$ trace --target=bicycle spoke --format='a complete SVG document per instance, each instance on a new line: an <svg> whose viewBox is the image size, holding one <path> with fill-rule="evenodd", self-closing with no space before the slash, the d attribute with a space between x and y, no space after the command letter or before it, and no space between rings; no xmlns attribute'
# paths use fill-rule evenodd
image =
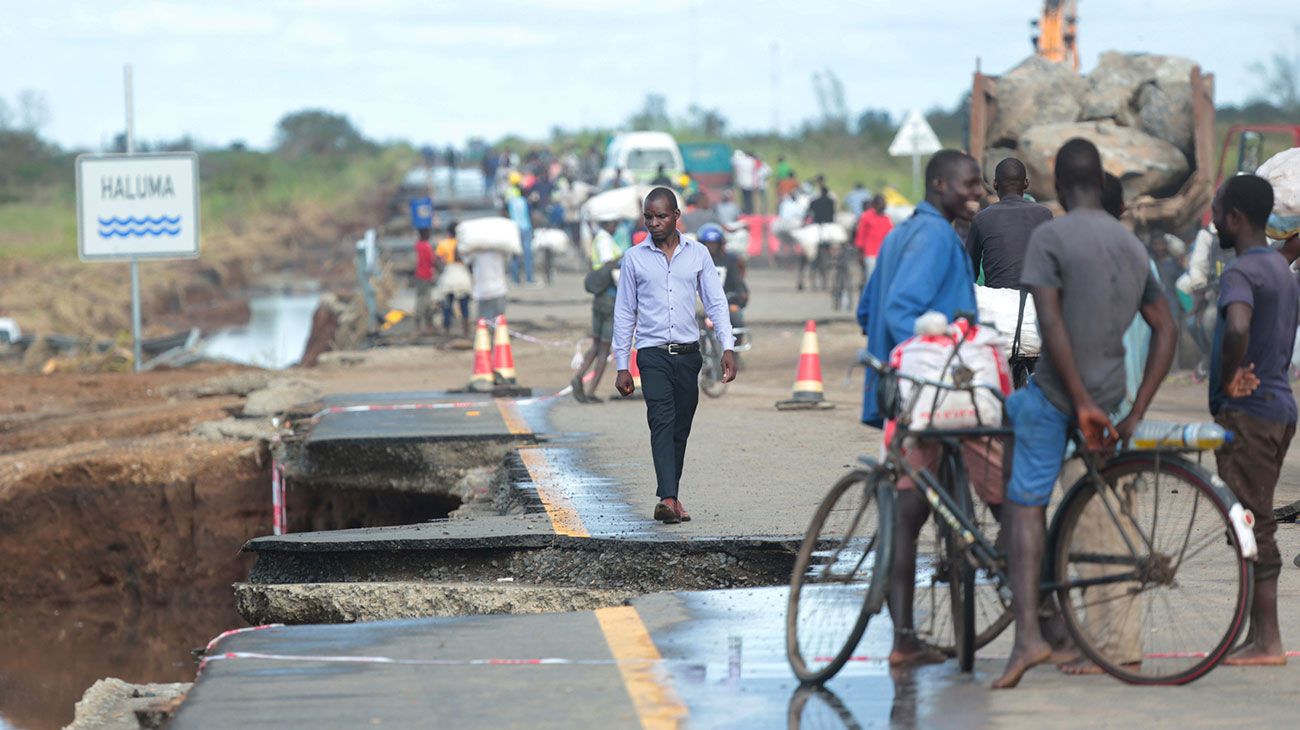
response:
<svg viewBox="0 0 1300 730"><path fill-rule="evenodd" d="M1210 669L1233 638L1246 609L1242 562L1230 538L1231 527L1208 482L1194 468L1173 456L1154 456L1149 459L1131 458L1103 467L1109 487L1076 497L1062 527L1057 556L1064 588L1062 606L1068 621L1106 670L1132 681L1162 683L1189 682ZM1231 605L1222 606L1224 586L1230 587Z"/></svg>

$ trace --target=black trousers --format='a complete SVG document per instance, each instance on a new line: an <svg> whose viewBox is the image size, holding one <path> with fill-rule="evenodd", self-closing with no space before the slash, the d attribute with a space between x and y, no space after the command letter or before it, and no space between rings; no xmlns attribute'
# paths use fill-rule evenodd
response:
<svg viewBox="0 0 1300 730"><path fill-rule="evenodd" d="M637 365L640 370L641 386L647 409L647 418L651 435L652 456L657 480L657 495L660 499L677 497L687 444L699 398L698 377L702 364L700 352L672 355L659 348L648 347L637 351Z"/></svg>

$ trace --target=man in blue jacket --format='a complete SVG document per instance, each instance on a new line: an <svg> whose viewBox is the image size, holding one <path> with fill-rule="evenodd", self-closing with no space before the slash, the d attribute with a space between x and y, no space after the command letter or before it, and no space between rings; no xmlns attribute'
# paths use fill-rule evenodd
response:
<svg viewBox="0 0 1300 730"><path fill-rule="evenodd" d="M915 319L931 310L943 313L951 321L957 313L976 313L972 263L952 225L955 219L972 220L983 192L980 168L971 156L952 150L942 150L931 159L926 168L926 196L912 217L893 230L882 244L875 269L863 293L857 312L858 320L868 338L868 352L885 363L894 347L914 334ZM898 520L889 592L889 605L896 631L889 662L894 665L940 662L945 656L916 637L912 616L917 537L930 511L924 498L907 479L899 479ZM880 428L884 422L877 405L877 374L867 369L862 421ZM982 471L971 460L971 449L966 449L969 473L978 492L989 469ZM927 466L932 455L919 446L908 457L917 466ZM994 477L1000 486L1000 464Z"/></svg>

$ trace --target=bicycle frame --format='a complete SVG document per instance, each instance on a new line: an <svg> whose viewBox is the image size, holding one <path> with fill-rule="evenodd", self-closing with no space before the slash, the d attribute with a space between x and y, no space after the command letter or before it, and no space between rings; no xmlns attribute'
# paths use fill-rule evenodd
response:
<svg viewBox="0 0 1300 730"><path fill-rule="evenodd" d="M1000 587L1008 585L1008 577L1001 565L1002 554L972 523L973 516L963 514L957 502L928 470L914 468L904 459L903 444L908 438L938 441L947 449L958 449L962 438L999 437L1015 436L1010 426L909 430L905 418L926 385L945 390L973 392L976 388L987 388L1001 400L1002 393L991 386L980 384L964 387L896 373L868 355L867 366L908 380L917 385L908 403L902 405L895 435L887 447L886 466L910 478L922 492L935 514L955 535L977 567L990 571ZM1156 553L1149 535L1130 518L1127 525L1141 539L1136 545L1124 528L1122 501L1114 486L1105 481L1100 472L1104 463L1098 454L1086 449L1082 433L1076 428L1071 431L1070 438L1075 448L1073 458L1079 458L1085 466L1085 476L1094 486L1111 522L1122 538L1127 555L1080 555L1089 562L1111 565L1133 565L1133 571L1061 583L1048 563L1039 591L1047 592L1125 582L1149 582L1152 553ZM1214 484L1216 496L1227 506L1235 500L1228 491ZM1156 451L1155 456L1157 481L1159 477L1159 462L1164 452ZM1049 539L1055 539L1055 517ZM1123 458L1121 451L1106 458ZM1174 575L1183 556L1180 551L1179 562L1174 565Z"/></svg>

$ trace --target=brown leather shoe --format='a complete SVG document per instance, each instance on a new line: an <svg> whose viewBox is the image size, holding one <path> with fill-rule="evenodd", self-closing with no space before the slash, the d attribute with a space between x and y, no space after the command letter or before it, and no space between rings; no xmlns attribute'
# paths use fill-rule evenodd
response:
<svg viewBox="0 0 1300 730"><path fill-rule="evenodd" d="M679 499L673 499L673 506L681 522L688 522L692 519L687 512Z"/></svg>
<svg viewBox="0 0 1300 730"><path fill-rule="evenodd" d="M666 524L676 524L682 521L677 511L671 503L671 497L661 501L654 507L653 518Z"/></svg>

